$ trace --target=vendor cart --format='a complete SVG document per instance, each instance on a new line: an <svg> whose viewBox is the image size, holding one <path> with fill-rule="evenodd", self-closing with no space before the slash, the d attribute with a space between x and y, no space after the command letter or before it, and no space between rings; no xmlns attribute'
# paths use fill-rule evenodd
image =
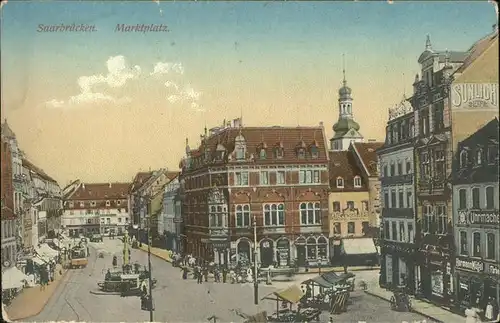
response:
<svg viewBox="0 0 500 323"><path fill-rule="evenodd" d="M286 289L272 293L263 298L264 299L276 301L276 312L266 318L268 322L309 322L313 320L319 321L321 310L309 307L307 308L300 308L294 311L293 306L300 302L304 295L300 288L296 285L293 285Z"/></svg>

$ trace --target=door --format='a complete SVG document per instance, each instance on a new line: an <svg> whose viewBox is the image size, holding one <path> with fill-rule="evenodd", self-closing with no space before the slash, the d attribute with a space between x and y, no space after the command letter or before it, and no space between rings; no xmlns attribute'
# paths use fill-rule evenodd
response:
<svg viewBox="0 0 500 323"><path fill-rule="evenodd" d="M297 252L297 262L298 266L305 266L306 262L306 250L304 245L298 245L300 246L296 246Z"/></svg>

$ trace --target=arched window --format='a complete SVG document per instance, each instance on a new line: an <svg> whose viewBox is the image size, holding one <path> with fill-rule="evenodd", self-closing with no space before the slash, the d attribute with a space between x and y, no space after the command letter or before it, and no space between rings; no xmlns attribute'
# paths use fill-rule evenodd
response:
<svg viewBox="0 0 500 323"><path fill-rule="evenodd" d="M317 260L317 242L315 238L313 237L309 237L306 242L307 255L307 259L310 260Z"/></svg>
<svg viewBox="0 0 500 323"><path fill-rule="evenodd" d="M463 168L467 167L468 161L468 154L466 150L462 150L460 154L460 167Z"/></svg>
<svg viewBox="0 0 500 323"><path fill-rule="evenodd" d="M361 177L359 176L355 176L354 179L354 187L358 188L361 187Z"/></svg>
<svg viewBox="0 0 500 323"><path fill-rule="evenodd" d="M250 227L250 208L248 204L244 204L246 205L237 205L235 214L236 220L236 227L241 227L239 228L246 227Z"/></svg>
<svg viewBox="0 0 500 323"><path fill-rule="evenodd" d="M277 204L265 204L264 207L264 224L267 226L284 226L285 224L284 205L283 203L279 203Z"/></svg>
<svg viewBox="0 0 500 323"><path fill-rule="evenodd" d="M317 225L321 223L321 212L320 203L316 202L317 203L308 202L310 203L301 203L300 206L300 217L301 225Z"/></svg>
<svg viewBox="0 0 500 323"><path fill-rule="evenodd" d="M343 188L344 186L344 181L342 177L338 177L336 181L336 184L337 188Z"/></svg>
<svg viewBox="0 0 500 323"><path fill-rule="evenodd" d="M490 186L489 186L485 188L486 200L486 209L489 210L493 210L495 207L495 202L494 191L494 187Z"/></svg>

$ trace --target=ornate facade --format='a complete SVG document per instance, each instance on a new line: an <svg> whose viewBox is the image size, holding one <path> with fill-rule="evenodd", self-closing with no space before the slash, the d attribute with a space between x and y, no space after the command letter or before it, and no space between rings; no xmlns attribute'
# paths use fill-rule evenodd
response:
<svg viewBox="0 0 500 323"><path fill-rule="evenodd" d="M182 171L180 176L183 198L183 222L186 239L186 252L223 264L231 262L252 260L254 247L253 228L256 220L257 236L257 262L266 267L270 265L287 266L295 260L300 264L315 263L317 259L328 259L328 158L323 127L243 127L237 118L232 125L211 129L210 134L205 131L201 145L195 150L186 145L186 156L181 163Z"/></svg>

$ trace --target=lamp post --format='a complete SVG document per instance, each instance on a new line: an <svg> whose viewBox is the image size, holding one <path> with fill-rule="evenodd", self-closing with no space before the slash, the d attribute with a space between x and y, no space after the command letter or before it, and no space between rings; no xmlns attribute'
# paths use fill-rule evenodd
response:
<svg viewBox="0 0 500 323"><path fill-rule="evenodd" d="M254 245L254 304L258 306L258 274L257 269L258 271L257 264L257 228L256 217L254 214L253 221L253 225Z"/></svg>
<svg viewBox="0 0 500 323"><path fill-rule="evenodd" d="M152 242L151 231L151 218L149 214L147 214L147 221L146 223L147 227L148 249L148 266L149 278L148 276L149 282L149 294L150 300L149 298L150 304L149 308L150 316L150 322L154 322L153 315L154 308L153 305L152 284L152 275L151 254L151 246ZM144 198L143 203L149 203L152 199L148 196ZM148 204L146 204L146 213L150 213L148 211Z"/></svg>

